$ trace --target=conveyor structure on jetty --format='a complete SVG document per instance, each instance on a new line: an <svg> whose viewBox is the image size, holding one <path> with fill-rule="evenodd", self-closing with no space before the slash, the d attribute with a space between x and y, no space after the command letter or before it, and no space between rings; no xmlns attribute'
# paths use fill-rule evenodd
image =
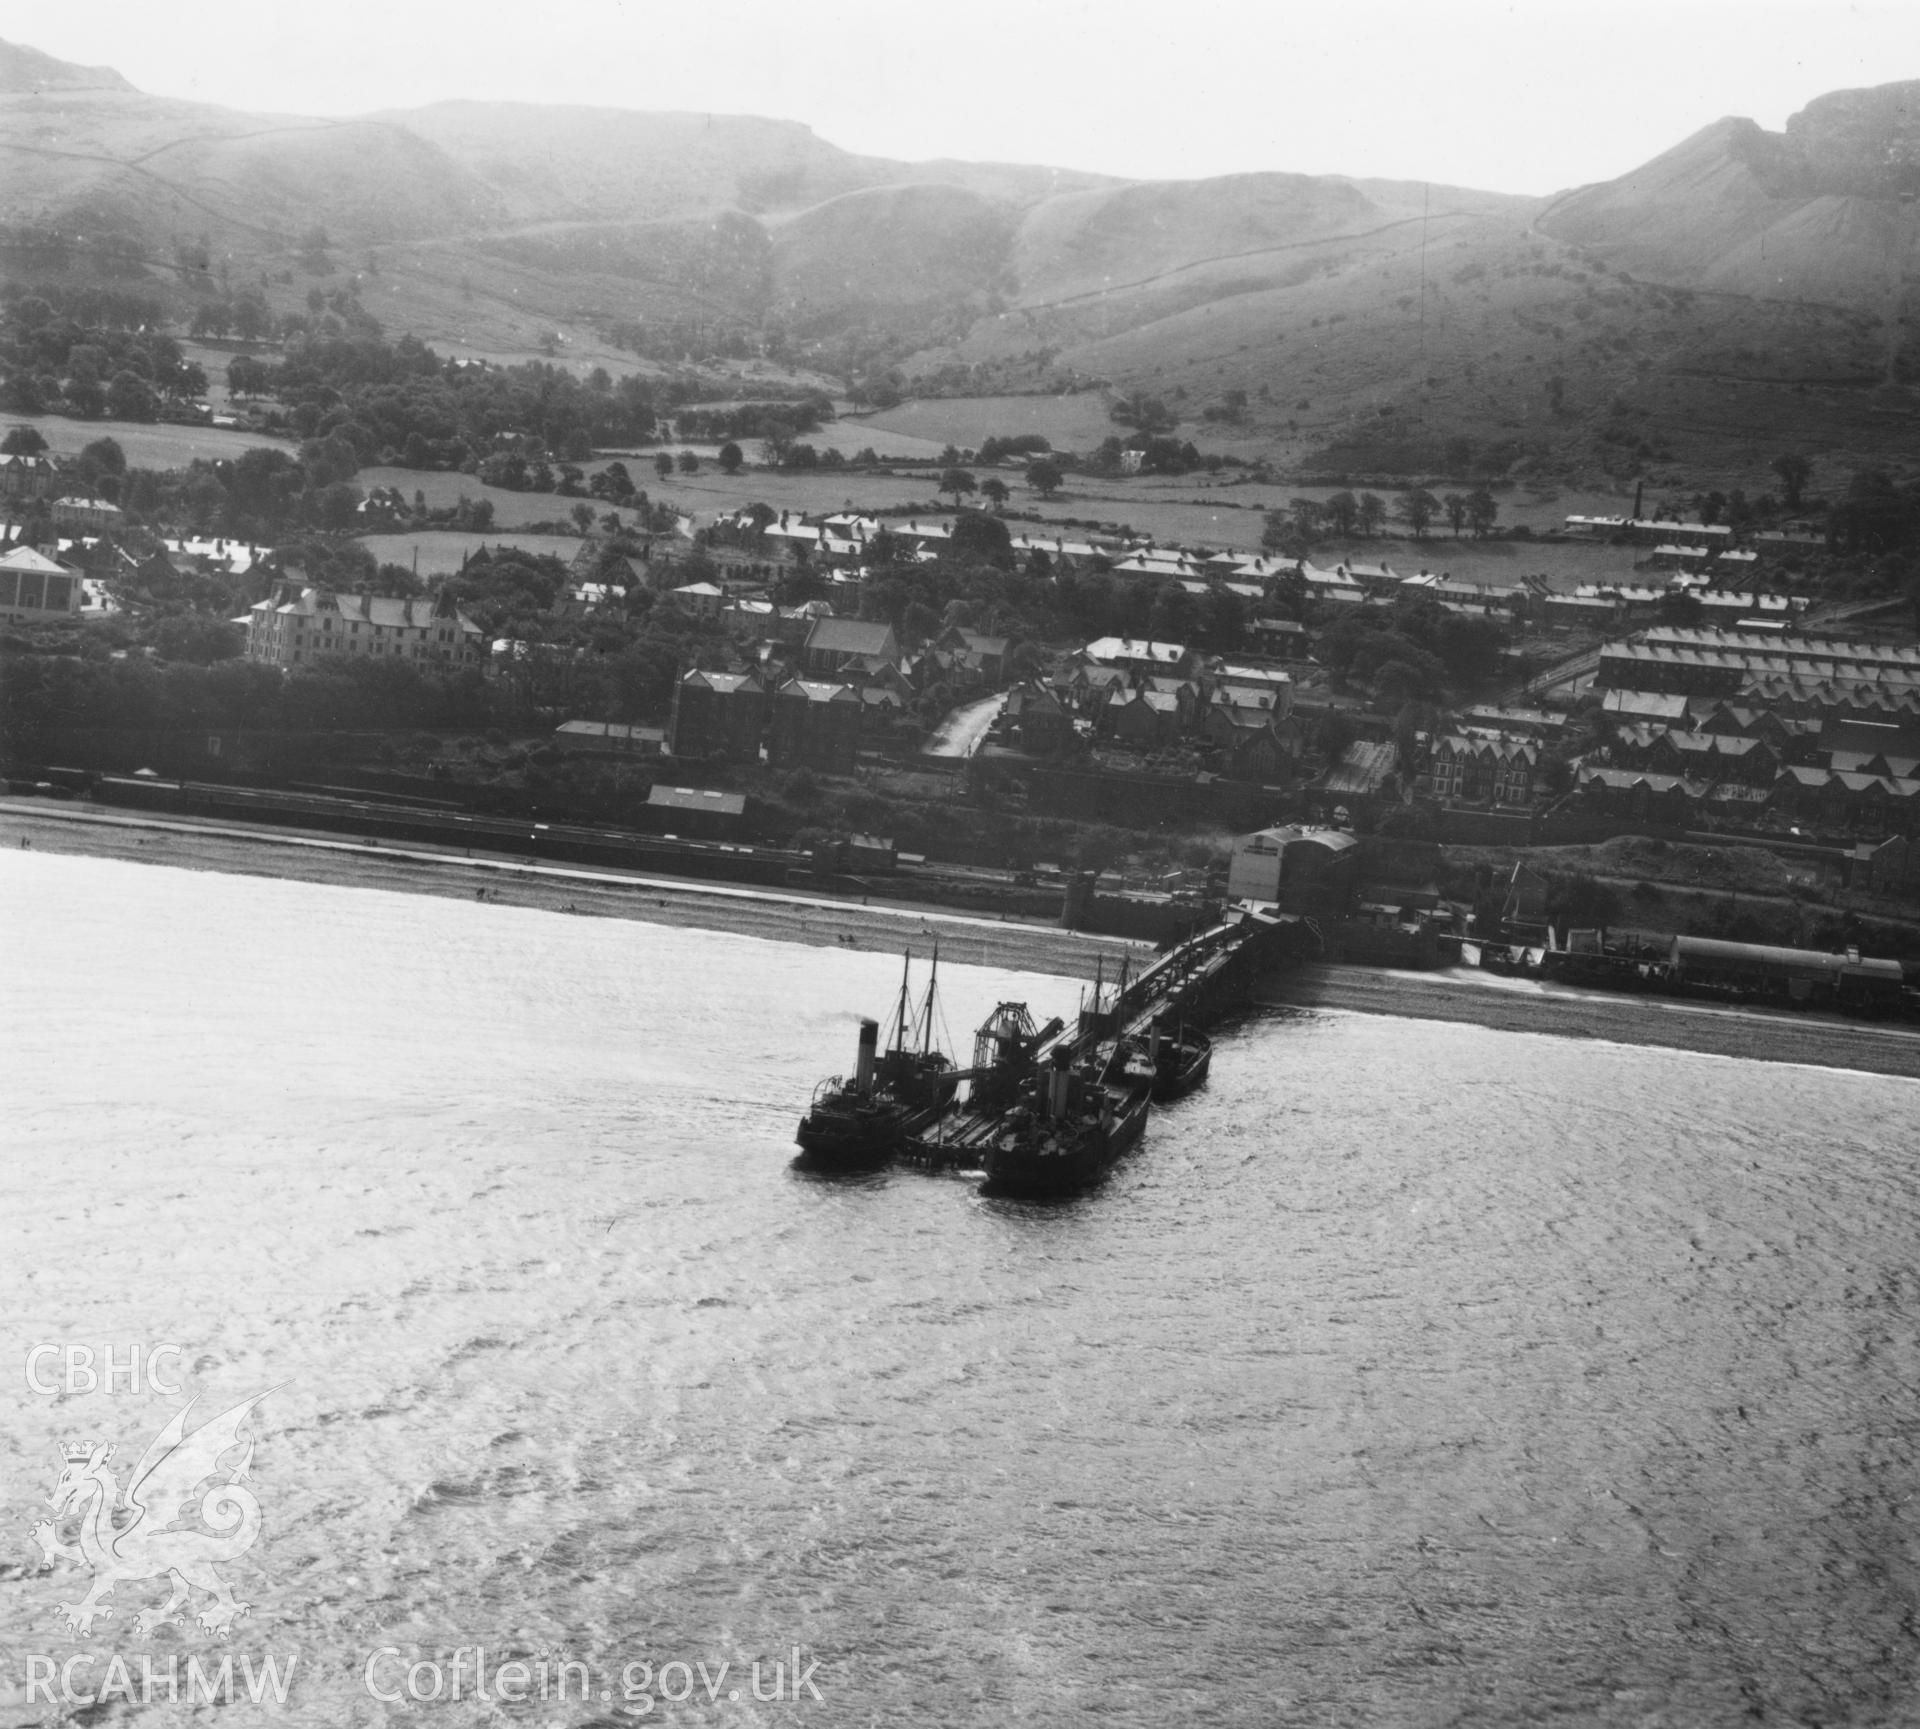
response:
<svg viewBox="0 0 1920 1729"><path fill-rule="evenodd" d="M900 1157L930 1170L976 1168L1003 1117L1017 1100L1024 1082L1065 1047L1075 1062L1117 1039L1147 1037L1155 1021L1165 1017L1203 1028L1244 1003L1257 973L1281 961L1317 955L1323 944L1311 920L1263 911L1245 911L1180 943L1130 980L1123 974L1109 991L1099 984L1072 1024L1057 1019L1037 1028L1023 1003L1001 1003L977 1033L972 1066L955 1076L968 1084L968 1096L926 1131L908 1140Z"/></svg>

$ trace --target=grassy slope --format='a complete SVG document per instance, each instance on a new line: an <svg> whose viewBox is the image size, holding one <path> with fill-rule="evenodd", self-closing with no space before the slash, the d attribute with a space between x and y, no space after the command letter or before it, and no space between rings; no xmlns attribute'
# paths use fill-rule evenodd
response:
<svg viewBox="0 0 1920 1729"><path fill-rule="evenodd" d="M1633 175L1550 204L1419 185L1263 174L1192 183L1117 184L1016 166L887 163L849 155L790 122L460 103L348 123L246 115L107 89L0 97L0 220L46 221L143 239L156 262L124 284L168 294L181 315L216 288L171 266L174 239L205 235L236 286L261 281L282 311L353 274L377 318L459 352L518 358L556 332L565 363L642 371L594 333L610 318L785 316L802 335L850 328L939 339L907 363L989 362L1011 381L1037 381L1066 368L1167 394L1210 448L1356 471L1435 473L1444 442L1460 435L1570 477L1630 476L1598 435L1609 428L1648 440L1637 470L1661 485L1766 484L1765 460L1793 444L1844 470L1920 449L1920 416L1910 392L1874 387L1912 339L1902 261L1915 255L1918 212L1893 200L1779 193L1751 167L1755 129L1733 122L1708 129ZM1253 420L1241 429L1200 428L1199 409L1231 388L1252 394ZM334 234L334 273L309 274L295 242L315 220ZM1690 299L1620 276L1620 268L1697 289Z"/></svg>

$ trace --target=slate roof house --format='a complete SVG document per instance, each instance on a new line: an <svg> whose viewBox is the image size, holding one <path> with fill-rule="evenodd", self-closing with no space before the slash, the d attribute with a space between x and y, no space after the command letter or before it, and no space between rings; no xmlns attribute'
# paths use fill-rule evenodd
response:
<svg viewBox="0 0 1920 1729"><path fill-rule="evenodd" d="M803 654L804 665L809 674L826 676L840 672L850 661L874 657L897 664L901 657L901 647L893 627L883 622L834 617L817 618L806 638Z"/></svg>

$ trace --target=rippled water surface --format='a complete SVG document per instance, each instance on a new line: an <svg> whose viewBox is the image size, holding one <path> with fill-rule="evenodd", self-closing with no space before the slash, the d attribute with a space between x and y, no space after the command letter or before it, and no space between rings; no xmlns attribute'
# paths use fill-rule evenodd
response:
<svg viewBox="0 0 1920 1729"><path fill-rule="evenodd" d="M443 1723L619 1721L623 1665L731 1665L714 1702L650 1700L649 1721L888 1725L1911 1721L1918 1717L1915 1534L1920 1086L1904 1081L1333 1013L1256 1021L1222 1038L1207 1091L1155 1117L1144 1144L1100 1193L1054 1208L982 1201L968 1182L901 1172L831 1184L790 1168L792 1123L815 1078L849 1059L856 1016L885 1006L898 958L431 899L29 854L6 858L1 1458L0 1650L9 1655L207 1650L198 1628L133 1637L153 1585L122 1585L120 1616L71 1645L56 1607L86 1588L84 1569L35 1570L25 1539L71 1437L113 1437L131 1459L181 1401L149 1393L34 1394L20 1370L34 1342L178 1341L201 1414L274 1386L254 1425L264 1535L228 1572L250 1609L227 1649L298 1654L293 1721L413 1721L362 1683L369 1652L446 1664L456 1647L575 1657L610 1701L432 1706ZM1070 981L953 969L947 1019L961 1037L1001 997L1069 1011ZM824 1703L755 1703L743 1674L800 1646ZM112 1709L144 1724L186 1719L165 1700Z"/></svg>

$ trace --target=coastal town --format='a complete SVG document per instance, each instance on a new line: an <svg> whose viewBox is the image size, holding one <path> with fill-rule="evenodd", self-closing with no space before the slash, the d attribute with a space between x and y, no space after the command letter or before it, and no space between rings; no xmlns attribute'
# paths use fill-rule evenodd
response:
<svg viewBox="0 0 1920 1729"><path fill-rule="evenodd" d="M11 626L108 630L144 613L192 614L181 594L257 596L188 652L294 677L380 668L475 680L523 724L452 737L340 713L330 727L206 723L176 732L53 727L24 759L15 728L9 784L22 791L84 772L102 796L187 809L190 786L222 787L256 817L275 786L319 826L458 809L501 830L604 831L592 855L669 868L960 905L1164 941L1231 899L1313 912L1330 958L1429 966L1447 958L1637 988L1679 938L1725 944L1720 982L1793 1000L1833 996L1830 967L1766 957L1874 953L1881 1007L1920 920L1920 653L1911 609L1898 597L1834 604L1813 575L1833 549L1810 523L1574 514L1523 544L1534 573L1503 584L1450 576L1445 538L1382 540L1364 557L1300 544L1302 504L1269 514L1266 550L1166 544L1110 526L1053 524L1013 508L993 475L986 509L780 510L750 502L701 519L655 506L641 524L583 516L544 558L475 543L456 576L338 586L314 568L316 548L126 527L117 504L77 488L48 454L11 452L2 479L17 525L0 565L0 608ZM669 635L674 661L637 700L591 678L597 643L629 641L634 619ZM494 635L483 599L500 566L547 573L546 602ZM1116 628L1067 641L1033 635L1032 620L1080 617ZM1605 548L1618 580L1570 580L1556 568Z"/></svg>
<svg viewBox="0 0 1920 1729"><path fill-rule="evenodd" d="M83 3L0 46L0 1041L0 1266L16 1388L0 1409L15 1545L0 1573L0 1729L241 1704L232 1722L941 1727L1882 1724L1919 1672L1920 1361L1920 80L1903 8L1790 0L1734 22L1727 7L1183 8L634 7L147 8Z"/></svg>

